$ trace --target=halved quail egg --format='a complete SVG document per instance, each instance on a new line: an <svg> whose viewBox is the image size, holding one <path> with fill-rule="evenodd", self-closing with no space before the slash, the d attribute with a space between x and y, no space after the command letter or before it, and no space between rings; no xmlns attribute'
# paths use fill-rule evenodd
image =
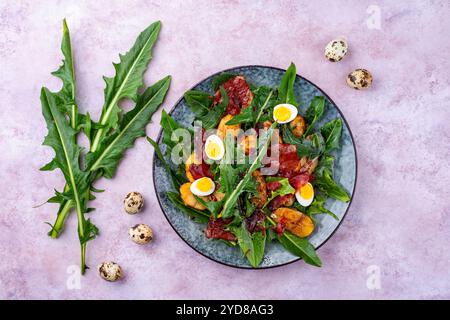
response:
<svg viewBox="0 0 450 320"><path fill-rule="evenodd" d="M304 206L305 207L309 206L313 202L314 196L314 189L311 183L308 182L299 189L295 194L296 198L300 205Z"/></svg>
<svg viewBox="0 0 450 320"><path fill-rule="evenodd" d="M292 121L296 117L298 113L298 109L294 105L288 104L280 104L274 107L273 116L274 120L281 124L287 123Z"/></svg>
<svg viewBox="0 0 450 320"><path fill-rule="evenodd" d="M190 190L194 195L201 196L207 196L213 193L215 189L215 184L213 180L211 178L207 177L203 177L194 181L190 186Z"/></svg>
<svg viewBox="0 0 450 320"><path fill-rule="evenodd" d="M218 135L211 135L206 139L205 144L205 153L208 158L212 160L220 160L224 157L225 149L223 141Z"/></svg>

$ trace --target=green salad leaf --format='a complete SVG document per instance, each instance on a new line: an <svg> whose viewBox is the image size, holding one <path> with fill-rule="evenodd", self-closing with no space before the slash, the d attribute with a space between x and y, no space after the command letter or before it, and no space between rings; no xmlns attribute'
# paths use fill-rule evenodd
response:
<svg viewBox="0 0 450 320"><path fill-rule="evenodd" d="M249 168L243 178L239 182L236 187L227 197L223 207L222 216L224 219L229 217L234 213L233 209L236 203L241 192L245 189L247 184L251 181L253 172L261 166L263 157L267 154L268 149L274 129L277 124L275 121L269 129L266 134L260 136L260 144L259 142L260 149L255 160L251 164Z"/></svg>
<svg viewBox="0 0 450 320"><path fill-rule="evenodd" d="M322 135L318 131L308 136L308 138L303 137L301 138L295 136L287 124L282 127L282 135L284 143L292 144L296 145L297 149L297 154L300 158L306 156L311 159L318 157L324 152L325 148L325 143Z"/></svg>
<svg viewBox="0 0 450 320"><path fill-rule="evenodd" d="M314 219L314 215L319 214L327 214L329 215L338 221L339 221L339 218L332 212L326 208L325 208L324 204L326 200L327 199L323 196L318 194L316 194L313 201L310 206L306 207L299 205L301 204L295 203L294 206L295 208L304 213L305 213L313 219Z"/></svg>
<svg viewBox="0 0 450 320"><path fill-rule="evenodd" d="M298 237L286 230L283 234L278 236L278 241L282 244L284 248L291 252L293 254L303 259L306 263L317 267L321 267L322 263L313 246L307 239Z"/></svg>
<svg viewBox="0 0 450 320"><path fill-rule="evenodd" d="M230 120L225 124L227 125L233 125L245 123L253 123L254 119L254 112L251 106L248 107L243 109L242 109L240 113L236 115Z"/></svg>
<svg viewBox="0 0 450 320"><path fill-rule="evenodd" d="M60 91L54 94L56 103L69 117L72 128L76 129L78 121L78 108L75 99L76 88L75 79L74 64L69 30L65 18L63 21L63 35L61 44L61 48L64 58L61 66L51 74L61 79L62 85Z"/></svg>
<svg viewBox="0 0 450 320"><path fill-rule="evenodd" d="M138 97L135 108L125 114L118 130L113 134L103 139L98 149L94 152L88 153L86 157L87 166L91 171L102 170L105 178L112 178L124 153L128 148L132 147L135 140L139 137L145 136L145 127L149 122L152 116L158 109L164 100L170 85L171 77L168 76L146 89L143 94Z"/></svg>
<svg viewBox="0 0 450 320"><path fill-rule="evenodd" d="M292 62L284 74L281 80L280 84L278 88L278 103L286 103L291 104L297 107L298 103L296 100L294 92L294 85L296 77L296 67Z"/></svg>
<svg viewBox="0 0 450 320"><path fill-rule="evenodd" d="M328 171L332 176L334 169L334 157L328 154L323 154L320 158L319 162L315 170L316 175L322 175L324 171Z"/></svg>
<svg viewBox="0 0 450 320"><path fill-rule="evenodd" d="M211 105L213 101L212 97L207 93L202 91L196 90L191 90L184 93L184 98L186 102L193 112L197 117L203 117L206 113L210 112Z"/></svg>
<svg viewBox="0 0 450 320"><path fill-rule="evenodd" d="M98 229L88 220L86 220L84 215L87 211L85 194L89 189L88 173L82 171L79 165L81 149L74 141L73 137L76 135L76 130L72 128L57 106L55 97L47 88L43 88L41 92L41 102L43 115L47 125L48 133L44 140L44 144L53 148L55 152L55 156L52 161L55 167L59 168L63 174L70 188L64 195L69 197L74 203L76 208L78 220L78 233L81 246L81 269L82 275L85 271L85 257L86 243L98 234Z"/></svg>
<svg viewBox="0 0 450 320"><path fill-rule="evenodd" d="M173 192L167 192L167 196L169 199L176 207L189 216L195 221L201 223L207 223L209 220L209 214L203 211L199 210L186 206L180 197L179 193Z"/></svg>
<svg viewBox="0 0 450 320"><path fill-rule="evenodd" d="M243 221L238 227L234 226L229 228L232 233L236 236L238 244L240 247L243 254L248 260L252 267L257 267L261 262L264 256L266 236L266 234L260 231L258 232L251 233L247 230L246 225Z"/></svg>
<svg viewBox="0 0 450 320"><path fill-rule="evenodd" d="M308 108L305 115L305 120L307 121L308 125L306 131L305 129L304 137L308 136L312 133L316 123L320 120L323 115L325 107L325 98L322 96L315 96L312 100L309 107Z"/></svg>
<svg viewBox="0 0 450 320"><path fill-rule="evenodd" d="M342 131L342 120L339 118L335 118L337 119L332 120L324 125L322 126L321 131L323 137L325 141L325 152L329 152L334 149L339 149L340 147L340 139Z"/></svg>
<svg viewBox="0 0 450 320"><path fill-rule="evenodd" d="M68 116L71 127L77 131L80 118L84 119L84 115L79 114L75 96L76 88L74 66L74 62L70 37L70 33L65 18L63 21L63 35L61 45L61 49L64 58L61 66L51 74L61 79L62 83L62 87L57 93L53 93L54 98L58 108ZM60 207L58 211L56 220L51 229L47 234L53 238L57 238L61 232L67 216L65 213L74 207L74 204L70 198L56 197L52 197L47 201L50 202L60 203ZM53 170L57 167L53 161L41 168L42 171ZM64 192L69 192L70 187L66 184L64 188ZM76 133L71 137L76 143Z"/></svg>
<svg viewBox="0 0 450 320"><path fill-rule="evenodd" d="M305 238L301 238L297 236L286 230L280 235L276 235L277 239L283 246L286 249L293 254L303 259L307 263L314 266L321 267L322 263L315 250L314 246ZM269 217L267 217L268 222L273 226L276 226L276 223Z"/></svg>
<svg viewBox="0 0 450 320"><path fill-rule="evenodd" d="M211 129L215 128L218 124L220 120L228 105L229 99L228 95L224 88L220 86L220 89L222 100L219 104L216 105L204 115L198 116L198 120L202 121L202 127L205 129Z"/></svg>
<svg viewBox="0 0 450 320"><path fill-rule="evenodd" d="M163 140L162 138L163 143L167 146L166 154L170 154L172 148L176 146L177 142L172 140L172 135L175 130L180 129L186 129L178 123L164 110L162 110L161 121L160 119L160 124L163 130Z"/></svg>
<svg viewBox="0 0 450 320"><path fill-rule="evenodd" d="M85 262L86 244L98 234L98 229L90 220L85 218L85 214L96 209L87 207L88 201L95 199L93 192L102 192L91 184L101 176L112 177L123 154L133 143L136 138L145 135L144 129L151 116L161 104L166 94L170 81L169 76L147 89L143 94L138 96L137 90L143 85L143 74L151 57L151 50L157 38L160 28L160 22L155 22L142 32L129 52L120 56L120 63L114 65L116 73L113 78L104 78L106 83L105 94L105 101L99 123L93 122L89 114L79 114L75 96L75 77L69 31L65 19L63 25L63 37L61 48L64 56L63 65L52 74L61 79L63 84L59 92L53 93L43 87L41 94L41 101L43 113L49 132L43 143L55 149L55 158L41 170L53 170L59 167L67 180L62 192L55 191L56 195L48 201L60 203L56 220L48 234L54 238L58 237L72 208L76 209L78 221L78 233L81 246L81 270L83 274L86 267ZM77 144L76 135L82 128L90 143L90 151L85 158ZM136 101L136 107L119 118L121 110L117 104L126 97ZM80 163L84 164L82 169Z"/></svg>
<svg viewBox="0 0 450 320"><path fill-rule="evenodd" d="M346 202L350 201L350 197L347 192L344 188L337 184L334 180L331 173L325 169L321 175L317 175L313 183L321 191L326 195L333 198L341 201Z"/></svg>
<svg viewBox="0 0 450 320"><path fill-rule="evenodd" d="M256 114L253 125L255 125L260 122L263 122L267 120L272 120L272 114L273 108L277 102L277 97L275 92L271 87L262 86L257 88L254 92L254 97L252 102L254 105L256 110Z"/></svg>
<svg viewBox="0 0 450 320"><path fill-rule="evenodd" d="M281 127L283 142L286 143L290 144L299 145L303 143L304 139L295 136L292 131L288 124L285 124L281 126Z"/></svg>
<svg viewBox="0 0 450 320"><path fill-rule="evenodd" d="M318 132L312 134L303 140L301 144L297 144L297 154L300 158L306 155L309 159L313 159L319 157L324 151L325 146L323 136Z"/></svg>
<svg viewBox="0 0 450 320"><path fill-rule="evenodd" d="M221 209L223 206L223 200L219 201L206 201L201 198L202 197L195 196L198 202L205 206L215 219L219 216Z"/></svg>
<svg viewBox="0 0 450 320"><path fill-rule="evenodd" d="M152 49L158 37L161 25L159 20L145 29L138 37L131 49L125 55L119 55L120 59L120 63L114 63L115 75L113 78L103 77L106 84L104 92L105 100L99 122L102 128L96 130L90 150L94 153L98 149L102 138L106 135L111 128L116 129L119 124L119 115L121 112L118 102L125 98L129 98L135 101L137 98L137 91L143 84L143 75L152 56Z"/></svg>
<svg viewBox="0 0 450 320"><path fill-rule="evenodd" d="M309 215L322 214L327 214L329 215L338 221L339 221L339 218L332 212L324 207L325 200L326 200L323 196L317 195L316 195L313 202L312 203L309 207L307 207L305 212Z"/></svg>
<svg viewBox="0 0 450 320"><path fill-rule="evenodd" d="M177 189L179 189L181 185L184 181L185 179L175 171L171 169L170 165L164 157L161 150L159 146L155 141L148 137L147 136L147 141L152 145L155 151L156 156L160 159L166 171L170 174L172 181L173 186Z"/></svg>

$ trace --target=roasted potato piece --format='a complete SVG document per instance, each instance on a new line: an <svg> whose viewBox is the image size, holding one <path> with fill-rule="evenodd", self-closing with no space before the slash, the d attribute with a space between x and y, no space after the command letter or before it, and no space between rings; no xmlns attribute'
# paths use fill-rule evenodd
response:
<svg viewBox="0 0 450 320"><path fill-rule="evenodd" d="M316 168L318 164L318 157L311 160L308 160L307 165L307 170L308 174L312 174Z"/></svg>
<svg viewBox="0 0 450 320"><path fill-rule="evenodd" d="M239 143L243 150L246 155L249 155L252 150L256 150L257 144L257 139L256 135L248 135L250 136L245 136Z"/></svg>
<svg viewBox="0 0 450 320"><path fill-rule="evenodd" d="M225 194L217 190L212 194L207 197L208 199L208 201L220 201L224 199L225 195Z"/></svg>
<svg viewBox="0 0 450 320"><path fill-rule="evenodd" d="M197 200L190 190L191 182L189 182L180 186L180 194L183 201L186 205L199 210L204 210L207 208L204 206L199 202ZM206 197L204 200L207 201Z"/></svg>
<svg viewBox="0 0 450 320"><path fill-rule="evenodd" d="M261 174L259 170L255 170L252 175L255 179L257 183L257 189L258 195L254 197L253 197L249 200L258 208L262 208L266 202L267 200L267 192L265 179Z"/></svg>
<svg viewBox="0 0 450 320"><path fill-rule="evenodd" d="M225 139L227 132L230 132L235 138L239 134L240 126L240 124L232 125L227 125L225 124L233 118L233 116L229 114L225 116L220 120L217 130L217 134L222 140Z"/></svg>
<svg viewBox="0 0 450 320"><path fill-rule="evenodd" d="M313 173L316 168L318 164L318 157L311 160L308 157L304 156L300 159L300 166L299 170L302 172L306 172L311 175Z"/></svg>
<svg viewBox="0 0 450 320"><path fill-rule="evenodd" d="M284 206L289 207L293 205L295 200L295 195L293 194L289 194L285 195L275 197L273 200L272 199L268 206L270 210L274 210Z"/></svg>
<svg viewBox="0 0 450 320"><path fill-rule="evenodd" d="M268 121L264 121L262 124L262 128L265 130L268 130L272 124L272 122L267 120Z"/></svg>
<svg viewBox="0 0 450 320"><path fill-rule="evenodd" d="M309 236L313 232L314 228L314 224L311 218L299 211L291 208L281 207L273 212L272 216L276 221L280 223L285 224L287 230L298 236L303 238Z"/></svg>
<svg viewBox="0 0 450 320"><path fill-rule="evenodd" d="M262 123L261 128L265 130L268 130L272 124L272 122L267 120ZM278 137L278 143L280 144L284 143L283 142L281 135L277 133ZM275 136L275 131L274 134Z"/></svg>
<svg viewBox="0 0 450 320"><path fill-rule="evenodd" d="M306 123L303 117L299 115L295 117L293 121L291 121L289 125L291 129L293 134L297 137L301 137L304 133L306 129Z"/></svg>

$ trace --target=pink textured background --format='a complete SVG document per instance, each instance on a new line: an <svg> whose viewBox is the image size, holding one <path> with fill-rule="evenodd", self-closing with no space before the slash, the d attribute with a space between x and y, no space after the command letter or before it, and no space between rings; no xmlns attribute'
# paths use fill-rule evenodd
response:
<svg viewBox="0 0 450 320"><path fill-rule="evenodd" d="M323 1L219 1L125 1L18 1L1 1L0 8L0 155L0 183L1 205L0 230L0 298L102 298L268 298L450 298L450 124L450 38L449 1ZM148 84L168 74L173 75L173 83L164 107L168 111L182 93L203 78L219 70L239 65L258 64L285 67L292 61L296 62L299 73L320 86L331 96L345 114L356 140L359 170L357 188L353 204L340 229L319 252L325 267L318 269L299 263L264 271L237 270L212 262L190 249L169 226L155 199L151 176L152 148L143 138L128 152L114 180L101 180L96 187L107 189L93 205L98 209L92 216L102 235L88 245L88 262L92 267L105 260L115 260L123 267L126 277L122 282L106 283L92 269L81 279L81 290L67 290L68 267L79 263L75 216L70 217L65 234L57 241L47 237L48 226L43 223L54 219L56 206L50 205L32 209L64 184L61 174L37 171L52 155L52 150L40 145L46 132L40 109L39 92L42 84L56 90L60 83L49 74L60 64L61 20L67 17L72 36L78 85L78 100L83 112L87 110L97 119L103 100L103 75L113 75L112 61L129 48L139 32L155 19L163 20L163 29L145 80ZM366 92L353 91L345 83L345 75L357 66L369 69L374 75L374 86ZM324 45L336 36L346 36L350 46L349 54L341 63L328 63L323 56ZM127 239L127 227L143 221L154 228L157 240L149 246L137 246ZM122 197L131 190L142 191L147 202L142 215L128 216L122 210ZM366 27L367 8L372 2L381 8L381 31ZM366 285L367 267L377 265L381 272L381 290L369 290ZM159 112L147 129L148 135L155 138L159 129Z"/></svg>

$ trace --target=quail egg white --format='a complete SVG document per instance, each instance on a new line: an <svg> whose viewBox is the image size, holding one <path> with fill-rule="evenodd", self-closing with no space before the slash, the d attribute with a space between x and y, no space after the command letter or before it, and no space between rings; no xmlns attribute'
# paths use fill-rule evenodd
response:
<svg viewBox="0 0 450 320"><path fill-rule="evenodd" d="M295 193L296 198L300 205L304 206L305 207L309 206L313 202L314 196L314 191L313 187L311 183L308 183L304 185Z"/></svg>
<svg viewBox="0 0 450 320"><path fill-rule="evenodd" d="M298 109L294 105L288 104L280 104L274 107L273 115L273 119L279 123L282 124L290 122L296 117L298 113Z"/></svg>
<svg viewBox="0 0 450 320"><path fill-rule="evenodd" d="M212 160L220 160L224 157L225 149L223 141L218 135L211 135L206 139L205 144L205 153L208 158Z"/></svg>
<svg viewBox="0 0 450 320"><path fill-rule="evenodd" d="M190 186L190 190L194 195L201 196L207 196L213 193L215 189L215 185L214 181L210 178L206 177L202 177L194 181Z"/></svg>

